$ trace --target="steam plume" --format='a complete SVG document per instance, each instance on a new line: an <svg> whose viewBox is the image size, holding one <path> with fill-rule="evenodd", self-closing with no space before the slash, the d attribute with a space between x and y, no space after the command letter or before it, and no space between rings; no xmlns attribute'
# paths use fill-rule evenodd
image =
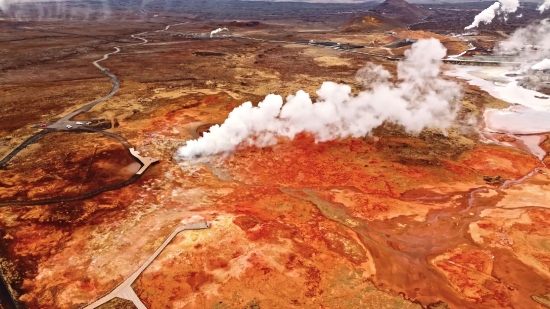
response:
<svg viewBox="0 0 550 309"><path fill-rule="evenodd" d="M542 13L548 9L550 9L550 0L546 0L539 6L538 10Z"/></svg>
<svg viewBox="0 0 550 309"><path fill-rule="evenodd" d="M498 53L515 53L516 57L515 61L522 63L522 67L525 71L530 68L541 67L548 64L547 58L550 58L550 21L546 19L522 28L518 29L509 37L498 45Z"/></svg>
<svg viewBox="0 0 550 309"><path fill-rule="evenodd" d="M228 29L224 27L225 28L219 28L215 30L214 30L210 33L210 37L213 37L213 35L219 33L223 31L228 31Z"/></svg>
<svg viewBox="0 0 550 309"><path fill-rule="evenodd" d="M492 4L491 6L484 10L475 17L473 23L465 28L466 30L478 27L480 23L489 24L495 18L497 14L503 14L506 19L507 14L516 12L519 7L519 0L500 0Z"/></svg>
<svg viewBox="0 0 550 309"><path fill-rule="evenodd" d="M440 75L442 60L446 54L446 49L437 39L418 40L406 54L406 58L398 64L398 83L390 82L391 74L381 66L369 64L358 72L357 77L360 82L373 89L363 91L356 95L352 95L350 86L326 81L317 92L318 100L313 104L309 94L301 90L294 95L289 95L284 106L282 96L270 94L254 108L250 101L243 104L232 111L221 126L215 125L199 139L188 141L186 145L178 150L177 157L188 158L232 151L241 144L263 147L275 144L278 136L293 139L298 133L305 132L312 134L318 142L349 137L363 137L385 122L391 122L403 126L408 132L418 133L428 126L446 130L456 116L461 89L457 83L443 79Z"/></svg>
<svg viewBox="0 0 550 309"><path fill-rule="evenodd" d="M550 69L550 59L546 58L545 59L537 63L531 67L534 70L545 70Z"/></svg>
<svg viewBox="0 0 550 309"><path fill-rule="evenodd" d="M95 20L100 19L107 19L110 15L111 9L107 0L102 0L95 2L80 0L0 0L0 15L17 19L18 20L26 20L30 19L34 20L53 19L70 19L87 20L91 18Z"/></svg>

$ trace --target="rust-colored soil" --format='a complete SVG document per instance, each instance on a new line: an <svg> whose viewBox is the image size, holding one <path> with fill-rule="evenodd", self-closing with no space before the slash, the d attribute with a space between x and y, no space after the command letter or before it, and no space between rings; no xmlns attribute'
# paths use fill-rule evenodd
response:
<svg viewBox="0 0 550 309"><path fill-rule="evenodd" d="M54 43L44 46L18 41L17 46L31 61L12 53L3 70L7 78L0 88L0 104L9 111L0 115L0 155L6 154L37 130L28 128L38 121L53 121L110 90L109 80L90 64L119 45L122 51L101 63L120 78L121 90L77 119L101 119L113 125L107 131L123 136L144 155L161 159L133 184L82 201L45 205L0 207L0 269L21 308L79 308L103 296L135 271L182 221L197 215L212 223L211 229L181 232L131 286L148 308L545 308L550 290L550 205L548 169L543 169L517 184L499 188L483 179L520 180L543 163L523 150L481 143L475 130L451 129L447 135L432 129L413 137L388 124L376 129L370 137L316 143L305 133L269 148L241 147L234 153L184 162L174 156L178 148L226 118L231 109L248 100L256 104L268 93L287 95L303 89L312 93L326 80L351 84L356 91L355 71L370 60L395 72L395 62L305 45L235 39L190 40L183 33L212 31L213 25L196 21L143 35L149 44L125 46L138 41L128 36L178 23L160 16L134 17L124 22L79 25L89 29L90 38L57 34ZM18 155L0 171L0 200L74 196L125 180L139 168L128 152L116 139L93 133L58 132L47 135ZM235 32L262 38L346 41L377 48L388 43L383 32L364 34L337 32L311 33L295 32L289 25L264 25L238 28ZM508 106L476 88L465 86L460 119L471 117L481 125L483 108ZM24 32L1 22L3 40L25 35L25 41L34 41L46 24L28 22ZM453 54L462 51L464 42L426 32L400 31L397 38L440 37ZM47 49L63 43L79 50L48 58ZM128 302L116 299L101 308L132 308ZM63 30L78 33L83 29L67 24ZM30 92L22 93L21 88L30 79ZM51 20L50 28L63 26Z"/></svg>
<svg viewBox="0 0 550 309"><path fill-rule="evenodd" d="M5 168L0 170L0 202L22 200L35 200L51 198L67 198L79 196L98 189L121 183L127 180L139 170L140 166L118 140L96 133L52 133L42 137L37 144L32 145L17 155ZM75 143L75 135L78 135L78 142Z"/></svg>

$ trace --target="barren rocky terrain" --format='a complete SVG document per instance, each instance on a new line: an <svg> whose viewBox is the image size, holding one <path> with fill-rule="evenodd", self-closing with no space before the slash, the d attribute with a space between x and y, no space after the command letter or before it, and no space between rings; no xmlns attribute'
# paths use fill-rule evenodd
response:
<svg viewBox="0 0 550 309"><path fill-rule="evenodd" d="M38 130L32 126L53 122L111 91L111 81L91 63L120 47L120 51L100 63L119 79L120 91L74 120L98 120L106 124L106 131L122 137L145 156L161 159L133 183L83 200L37 205L9 205L6 201L76 196L128 180L140 167L117 139L93 132L61 131L43 136L0 168L0 270L6 287L0 294L0 308L81 308L100 298L130 276L181 222L198 215L212 224L210 229L180 232L133 283L131 288L148 308L550 308L550 227L548 159L540 160L519 144L515 147L485 143L476 130L484 125L482 114L486 108L503 108L509 105L464 82L458 124L446 134L430 128L415 136L394 125L384 124L368 136L317 143L307 133L266 148L241 146L233 153L195 160L176 159L176 150L226 118L231 110L247 100L257 104L269 93L288 95L302 89L313 94L325 80L349 84L356 93L362 86L355 80L356 71L371 61L395 73L397 63L383 57L401 57L409 47L387 48L394 40L439 38L452 56L468 49L468 42L424 30L387 29L345 29L364 20L363 4L351 4L352 12L338 17L332 4L312 14L311 7L298 17L282 14L288 7L262 11L262 18L244 17L232 2L227 8L229 21L213 13L215 8L201 8L191 1L185 14L180 7L167 14L153 6L129 11L113 10L107 19L70 22L61 19L17 20L7 15L0 20L0 160ZM375 56L298 43L304 40L329 41L362 45ZM131 302L117 298L99 308L135 308ZM210 39L210 31L224 25L230 29ZM550 150L546 134L541 135L543 150ZM464 119L472 119L470 127L463 127ZM276 23L277 13L287 17Z"/></svg>

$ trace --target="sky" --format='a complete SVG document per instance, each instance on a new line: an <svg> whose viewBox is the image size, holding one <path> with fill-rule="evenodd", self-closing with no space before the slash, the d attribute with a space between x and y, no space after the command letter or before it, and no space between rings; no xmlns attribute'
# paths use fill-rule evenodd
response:
<svg viewBox="0 0 550 309"><path fill-rule="evenodd" d="M322 3L333 3L337 2L342 3L351 3L374 2L382 2L385 0L247 0L250 1L261 1L284 2L299 2ZM468 2L480 2L480 0L407 0L408 2L415 3L424 3L428 4L431 3L445 3ZM528 0L527 2L534 2L539 3L544 0ZM483 2L491 2L491 0L483 0Z"/></svg>

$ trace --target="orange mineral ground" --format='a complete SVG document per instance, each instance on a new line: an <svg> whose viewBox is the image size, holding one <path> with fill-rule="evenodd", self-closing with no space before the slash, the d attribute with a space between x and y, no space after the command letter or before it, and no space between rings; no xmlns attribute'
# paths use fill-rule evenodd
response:
<svg viewBox="0 0 550 309"><path fill-rule="evenodd" d="M84 29L88 37L110 29L113 42L89 42L89 51L74 52L74 62L38 63L32 66L14 61L13 69L6 69L7 86L0 85L0 102L10 107L7 114L0 115L0 152L4 156L39 129L30 126L54 120L110 91L109 79L90 63L121 46L121 51L100 63L120 78L120 91L110 99L77 116L75 121L100 120L106 132L122 137L145 157L160 159L133 182L124 183L140 169L139 164L120 140L92 131L65 130L43 136L0 169L0 270L12 297L21 308L60 309L82 309L106 295L134 274L176 229L193 219L210 222L210 228L180 231L128 286L148 309L310 308L429 309L495 308L550 309L550 172L547 159L539 160L520 139L508 136L495 143L483 143L492 136L480 137L475 128L483 126L483 109L509 106L477 88L465 84L457 123L470 117L477 126L450 130L447 135L429 128L417 135L409 135L401 128L386 123L369 136L318 143L305 133L266 148L240 146L235 152L185 161L175 155L185 142L203 135L214 124L221 123L236 106L248 100L258 103L267 93L291 94L302 88L313 94L323 81L334 80L360 89L354 74L368 62L380 63L393 73L397 62L315 46L241 39L192 39L183 34L209 31L225 24L174 20L136 10L132 20L96 27L94 23L67 25L68 38L58 32L59 46L67 46ZM288 26L277 24L266 26L239 29L241 34L259 38L328 40L338 34L341 42L356 42L377 49L387 37L385 33L355 34L324 32L294 33L294 38L287 38ZM15 28L4 22L2 34L20 44L19 36L43 37L43 24ZM73 198L108 186L117 188L91 197L66 202L14 205L14 201ZM55 88L31 72L57 72L79 80L60 79ZM31 96L21 88L50 90L40 93L40 108L20 108ZM121 294L97 308L137 308ZM439 35L409 30L396 35L403 38L421 38ZM466 42L446 36L446 44L458 51L468 48ZM548 153L550 143L543 133L541 148ZM150 42L137 44L136 32ZM28 76L38 81L26 86Z"/></svg>
<svg viewBox="0 0 550 309"><path fill-rule="evenodd" d="M519 179L543 164L533 156L517 149L477 143L458 149L432 146L442 138L435 133L405 138L397 128L382 128L372 137L316 143L306 134L268 148L242 147L232 154L206 159L184 161L172 158L178 145L204 131L208 120L223 118L236 101L225 93L211 95L192 94L193 105L168 112L161 108L151 118L120 124L118 133L139 131L146 139L132 140L149 155L163 159L134 184L84 201L67 205L3 208L1 218L5 251L17 262L7 266L21 273L21 299L30 308L78 308L104 295L139 267L181 221L197 214L212 223L211 229L180 232L133 283L132 288L148 308L522 308L543 308L549 304L550 274L548 187L550 183L545 167L523 181L503 189L484 180L483 176L501 176L502 180ZM133 308L118 298L101 308Z"/></svg>

